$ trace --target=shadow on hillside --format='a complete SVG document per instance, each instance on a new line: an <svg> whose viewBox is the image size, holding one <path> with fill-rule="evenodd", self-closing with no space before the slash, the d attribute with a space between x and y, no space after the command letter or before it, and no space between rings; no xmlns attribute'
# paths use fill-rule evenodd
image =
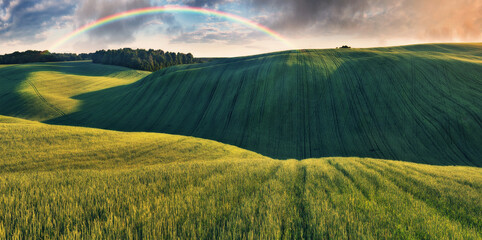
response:
<svg viewBox="0 0 482 240"><path fill-rule="evenodd" d="M28 84L27 79L33 73L37 72L50 71L73 75L88 76L94 76L92 77L114 75L130 69L122 67L110 66L107 68L103 65L90 63L85 61L79 61L77 62L34 63L10 65L0 69L0 83L2 87L0 90L0 115L32 119L43 119L56 116L59 114L49 106L41 101L38 96L20 93L19 91L22 84Z"/></svg>
<svg viewBox="0 0 482 240"><path fill-rule="evenodd" d="M51 120L46 123L73 125L125 131L143 131L185 135L214 140L233 145L278 159L300 159L339 156L343 157L354 156L397 160L438 165L457 165L482 166L480 160L482 140L480 100L473 67L462 63L449 65L442 61L438 62L406 56L383 56L367 53L362 54L328 51L321 64L336 66L335 71L329 73L309 62L301 52L295 56L281 56L277 59L262 58L244 63L215 65L210 69L178 71L174 74L152 75L136 83L77 96L83 103L80 111L66 116ZM288 57L293 63L287 66Z"/></svg>
<svg viewBox="0 0 482 240"><path fill-rule="evenodd" d="M23 95L18 92L22 84L24 84L30 74L37 71L45 71L45 67L38 66L34 64L27 64L23 65L13 65L6 67L0 69L0 82L1 86L0 93L0 115L19 117L28 117L34 115L41 114L42 110L37 108L33 103L35 100L34 96L30 97Z"/></svg>
<svg viewBox="0 0 482 240"><path fill-rule="evenodd" d="M119 66L108 65L108 66L101 64L96 64L89 61L74 61L72 62L50 63L49 68L50 70L45 71L54 71L66 74L97 77L112 75L120 73L127 70L133 70L131 69Z"/></svg>

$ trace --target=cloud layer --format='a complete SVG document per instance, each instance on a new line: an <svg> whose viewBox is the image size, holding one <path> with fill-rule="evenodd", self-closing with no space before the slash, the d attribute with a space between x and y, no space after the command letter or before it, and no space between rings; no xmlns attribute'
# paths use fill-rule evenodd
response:
<svg viewBox="0 0 482 240"><path fill-rule="evenodd" d="M236 23L228 22L213 22L209 23L206 23L194 30L190 31L183 32L175 37L171 39L171 43L217 43L233 45L248 45L253 42L253 39L259 39L263 37L263 34L252 29L246 27Z"/></svg>
<svg viewBox="0 0 482 240"><path fill-rule="evenodd" d="M165 26L168 30L172 31L174 26L178 25L173 15L164 13L162 14L150 15L127 18L121 21L118 21L99 27L88 32L90 39L99 42L119 43L130 42L134 40L137 33L144 28L141 26L149 24L155 21L162 24L158 24ZM151 2L147 0L84 0L76 12L75 16L77 27L107 16L121 12L134 9L143 8L151 6Z"/></svg>
<svg viewBox="0 0 482 240"><path fill-rule="evenodd" d="M241 15L259 22L281 33L288 38L302 39L329 36L341 36L352 39L363 38L378 42L396 38L407 38L433 42L450 41L482 41L482 0L307 0L0 0L0 45L39 43L46 39L49 32L60 28L73 30L85 24L109 15L132 9L170 4L174 4L213 8ZM135 41L141 31L145 31L147 26L156 33L163 33L175 43L220 43L241 46L254 36L258 39L263 35L239 25L223 26L224 19L200 18L193 18L164 13L123 19L92 30L87 33L89 40L84 44L107 48L107 43L127 43Z"/></svg>
<svg viewBox="0 0 482 240"><path fill-rule="evenodd" d="M409 35L416 38L431 39L440 41L447 40L452 40L456 38L463 40L480 39L482 30L482 1L478 0L361 0L354 1L349 0L250 0L251 7L271 16L267 22L271 26L286 33L345 34L364 36L389 37L401 37Z"/></svg>
<svg viewBox="0 0 482 240"><path fill-rule="evenodd" d="M226 0L188 0L183 2L188 6L203 7L211 7L227 2Z"/></svg>
<svg viewBox="0 0 482 240"><path fill-rule="evenodd" d="M75 0L45 0L41 1L35 0L0 0L0 42L16 41L27 42L36 42L45 39L45 32L50 29L55 28L70 21L75 8Z"/></svg>

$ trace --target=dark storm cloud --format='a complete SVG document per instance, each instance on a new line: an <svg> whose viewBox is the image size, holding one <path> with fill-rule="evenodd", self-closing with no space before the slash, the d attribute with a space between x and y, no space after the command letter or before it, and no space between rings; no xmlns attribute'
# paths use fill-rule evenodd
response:
<svg viewBox="0 0 482 240"><path fill-rule="evenodd" d="M466 40L481 38L482 28L482 0L461 0L457 1L449 0L251 0L250 4L252 8L271 16L266 23L272 27L285 33L302 33L313 32L317 34L349 34L384 37L408 36L427 39L448 40L455 38Z"/></svg>
<svg viewBox="0 0 482 240"><path fill-rule="evenodd" d="M0 0L0 42L7 42L13 40L23 42L36 42L45 38L44 34L46 30L56 26L64 24L70 20L69 16L73 13L75 6L75 1L65 0Z"/></svg>
<svg viewBox="0 0 482 240"><path fill-rule="evenodd" d="M172 14L163 13L163 14L148 15L126 18L121 21L117 21L94 29L88 33L92 40L99 41L103 41L111 43L120 43L135 41L135 34L139 31L143 29L143 25L147 24L154 19L164 23L162 27L167 31L171 32L176 30L179 26L176 22ZM101 18L114 14L128 10L147 7L151 6L150 1L146 0L84 0L77 11L76 14L77 23L78 27Z"/></svg>

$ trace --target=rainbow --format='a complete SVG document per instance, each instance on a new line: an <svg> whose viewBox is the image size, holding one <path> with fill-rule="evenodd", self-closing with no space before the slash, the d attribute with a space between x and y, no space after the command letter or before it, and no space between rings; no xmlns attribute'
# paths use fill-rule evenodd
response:
<svg viewBox="0 0 482 240"><path fill-rule="evenodd" d="M267 27L243 17L229 13L216 10L203 8L182 6L167 6L149 7L130 10L105 17L85 25L70 33L64 36L56 42L49 48L51 52L68 41L90 30L115 21L130 17L159 13L168 12L195 13L216 16L237 22L249 27L265 33L270 36L280 41L290 48L295 48L292 44L281 35L275 31Z"/></svg>

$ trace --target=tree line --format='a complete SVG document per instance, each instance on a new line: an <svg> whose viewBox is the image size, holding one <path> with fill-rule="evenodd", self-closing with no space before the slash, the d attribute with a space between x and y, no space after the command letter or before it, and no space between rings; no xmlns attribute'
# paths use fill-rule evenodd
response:
<svg viewBox="0 0 482 240"><path fill-rule="evenodd" d="M122 66L140 70L155 71L168 67L181 64L190 64L198 62L191 53L185 54L184 53L166 52L162 50L155 50L151 49L147 50L142 49L138 49L122 48L124 49L110 50L103 50L97 51L91 55L92 62L97 63Z"/></svg>
<svg viewBox="0 0 482 240"><path fill-rule="evenodd" d="M0 55L0 64L17 64L37 62L48 62L69 61L74 61L81 60L90 59L89 54L85 54L63 53L51 53L48 51L43 51L27 50L29 51L21 52L17 51L10 54Z"/></svg>
<svg viewBox="0 0 482 240"><path fill-rule="evenodd" d="M123 48L124 49L110 50L100 50L93 53L84 53L80 54L68 53L51 53L48 51L40 51L30 50L23 52L15 52L10 54L0 55L0 64L17 64L37 62L49 62L68 61L91 60L95 63L128 67L134 69L150 71L156 71L168 67L181 64L189 64L209 61L211 59L195 59L191 53L179 53L151 49L147 50L143 49L139 49Z"/></svg>

